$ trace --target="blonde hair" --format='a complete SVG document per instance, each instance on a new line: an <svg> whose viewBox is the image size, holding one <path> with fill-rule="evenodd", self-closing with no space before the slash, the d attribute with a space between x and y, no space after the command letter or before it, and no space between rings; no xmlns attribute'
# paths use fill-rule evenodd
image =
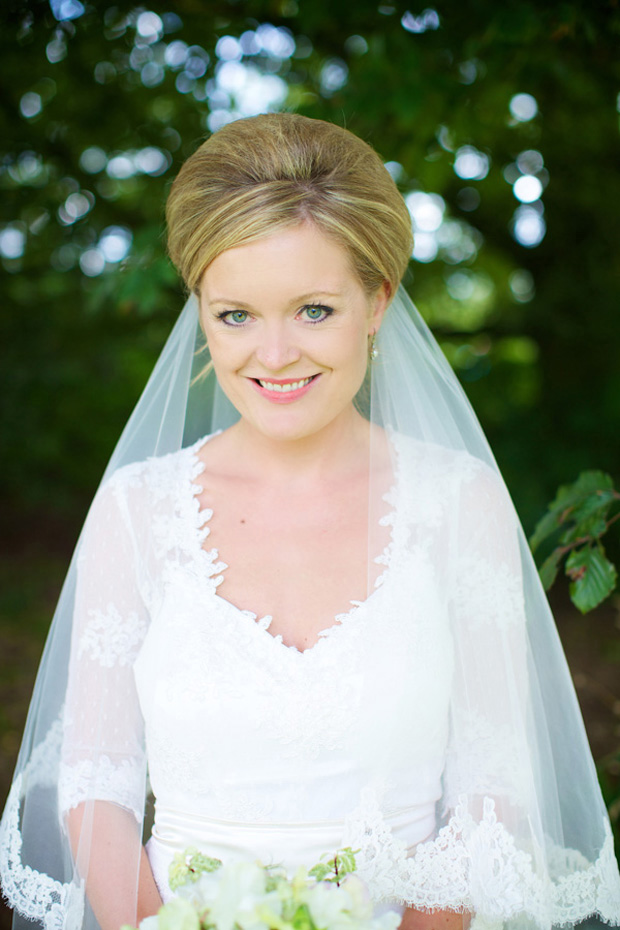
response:
<svg viewBox="0 0 620 930"><path fill-rule="evenodd" d="M230 248L259 239L284 228L309 220L346 249L363 286L372 293L387 280L393 295L403 275L413 248L409 212L395 184L376 152L351 132L329 123L290 113L278 113L233 121L212 136L185 162L171 188L166 209L169 253L189 290L197 292L205 269L218 255Z"/></svg>

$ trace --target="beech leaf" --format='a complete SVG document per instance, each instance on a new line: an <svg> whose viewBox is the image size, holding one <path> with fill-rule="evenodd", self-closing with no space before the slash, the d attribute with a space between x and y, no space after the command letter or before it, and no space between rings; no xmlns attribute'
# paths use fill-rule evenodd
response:
<svg viewBox="0 0 620 930"><path fill-rule="evenodd" d="M566 561L566 573L571 580L569 588L571 600L582 613L587 613L603 601L615 589L617 574L615 567L607 558L601 545L591 547L586 546L572 552Z"/></svg>

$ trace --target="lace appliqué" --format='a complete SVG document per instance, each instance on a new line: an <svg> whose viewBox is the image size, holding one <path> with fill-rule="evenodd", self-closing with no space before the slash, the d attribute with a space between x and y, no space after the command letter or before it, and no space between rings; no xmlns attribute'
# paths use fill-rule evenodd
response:
<svg viewBox="0 0 620 930"><path fill-rule="evenodd" d="M81 927L84 909L84 889L82 884L64 883L22 863L22 850L23 840L20 825L20 804L22 797L22 786L34 780L40 785L48 787L54 785L56 766L55 762L59 749L62 731L61 721L57 721L51 728L45 739L33 753L30 761L23 773L16 778L10 791L0 829L0 873L3 893L9 905L29 920L40 922L46 930L76 930Z"/></svg>
<svg viewBox="0 0 620 930"><path fill-rule="evenodd" d="M485 797L482 817L476 821L467 810L465 798L461 798L448 824L441 829L435 839L419 844L411 856L404 842L393 836L378 805L375 792L369 790L355 815L348 820L344 841L360 851L357 856L358 874L367 884L374 901L390 900L428 910L437 908L476 914L477 928L502 927L503 921L519 915L526 915L540 928L574 923L594 914L611 923L620 909L620 880L616 869L611 829L604 820L605 841L598 859L591 864L576 851L564 851L561 859L555 858L556 867L561 861L563 874L549 874L536 869L542 850L530 852L517 848L514 838L497 818L493 799Z"/></svg>
<svg viewBox="0 0 620 930"><path fill-rule="evenodd" d="M105 612L98 610L89 611L89 620L85 627L79 642L78 653L79 659L85 654L105 668L111 668L117 664L124 666L132 665L137 655L147 629L146 621L140 618L134 610L123 617L113 603L109 603Z"/></svg>
<svg viewBox="0 0 620 930"><path fill-rule="evenodd" d="M119 762L114 762L107 756L101 756L95 761L83 759L74 764L61 763L59 775L59 809L63 812L68 811L84 801L94 798L115 803L131 811L140 824L142 820L145 776L143 764L135 759L124 759Z"/></svg>
<svg viewBox="0 0 620 930"><path fill-rule="evenodd" d="M460 616L469 629L476 631L486 624L492 624L495 628L506 629L515 625L523 624L525 612L521 579L515 571L506 563L490 562L480 552L473 554L463 554L455 596L455 603Z"/></svg>
<svg viewBox="0 0 620 930"><path fill-rule="evenodd" d="M493 795L505 797L516 805L527 805L531 792L527 752L511 725L492 722L481 714L471 709L459 713L458 720L453 723L453 730L447 754L444 778L445 792L443 802L444 811L453 808L461 795L466 794L475 797Z"/></svg>

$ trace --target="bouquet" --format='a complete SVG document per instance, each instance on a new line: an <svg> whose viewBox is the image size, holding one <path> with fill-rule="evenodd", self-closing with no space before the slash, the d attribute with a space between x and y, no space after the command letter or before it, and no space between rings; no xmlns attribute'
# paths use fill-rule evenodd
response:
<svg viewBox="0 0 620 930"><path fill-rule="evenodd" d="M140 930L396 930L401 920L399 913L388 911L377 917L373 916L373 905L365 885L355 873L355 853L348 847L328 859L324 856L320 862L308 871L301 867L291 879L281 867L262 865L256 862L235 862L225 865L218 859L207 857L194 848L189 848L184 853L176 855L171 865L169 883L176 896L161 907L157 915L146 918L140 923ZM121 930L135 930L127 925Z"/></svg>

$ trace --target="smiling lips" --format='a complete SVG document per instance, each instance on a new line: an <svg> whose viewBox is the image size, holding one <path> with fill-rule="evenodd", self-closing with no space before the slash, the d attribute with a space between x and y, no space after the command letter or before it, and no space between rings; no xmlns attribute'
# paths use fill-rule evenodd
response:
<svg viewBox="0 0 620 930"><path fill-rule="evenodd" d="M278 380L250 379L259 393L264 397L273 402L278 403L288 403L293 401L304 395L319 376L320 375L314 375L303 379L282 379Z"/></svg>

